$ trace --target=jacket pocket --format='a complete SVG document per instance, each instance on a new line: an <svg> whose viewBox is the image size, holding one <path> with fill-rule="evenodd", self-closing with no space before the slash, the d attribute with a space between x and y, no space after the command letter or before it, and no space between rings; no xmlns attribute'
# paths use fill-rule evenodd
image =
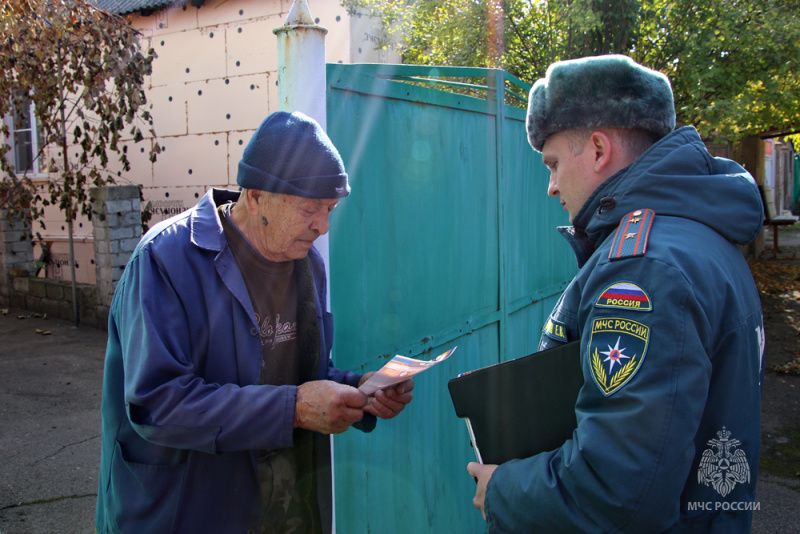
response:
<svg viewBox="0 0 800 534"><path fill-rule="evenodd" d="M108 515L114 519L120 532L146 533L151 534L173 532L181 496L183 492L186 464L164 465L146 464L127 461L125 457L120 443L116 441L114 454L111 463L110 486L108 496Z"/></svg>

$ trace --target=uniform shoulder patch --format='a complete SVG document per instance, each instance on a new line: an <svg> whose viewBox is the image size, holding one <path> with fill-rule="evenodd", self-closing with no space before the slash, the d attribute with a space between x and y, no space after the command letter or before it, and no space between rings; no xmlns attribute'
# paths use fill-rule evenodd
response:
<svg viewBox="0 0 800 534"><path fill-rule="evenodd" d="M617 282L606 288L600 295L595 303L595 307L624 309L638 311L652 311L652 302L647 292L636 284L628 282Z"/></svg>
<svg viewBox="0 0 800 534"><path fill-rule="evenodd" d="M648 236L654 220L655 214L652 209L643 209L634 211L623 217L618 227L612 243L608 258L613 261L632 257L643 256L646 251Z"/></svg>
<svg viewBox="0 0 800 534"><path fill-rule="evenodd" d="M549 317L542 332L547 336L558 341L567 342L566 327L564 323L553 318L554 317Z"/></svg>
<svg viewBox="0 0 800 534"><path fill-rule="evenodd" d="M648 325L622 317L597 317L592 320L589 348L589 365L594 381L604 396L608 397L620 390L634 378L643 363L648 349L650 329Z"/></svg>

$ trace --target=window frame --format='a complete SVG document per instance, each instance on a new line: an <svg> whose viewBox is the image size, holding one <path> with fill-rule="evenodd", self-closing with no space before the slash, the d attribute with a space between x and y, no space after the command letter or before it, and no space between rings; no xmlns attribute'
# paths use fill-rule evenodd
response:
<svg viewBox="0 0 800 534"><path fill-rule="evenodd" d="M9 155L15 175L26 175L31 178L43 178L47 177L46 166L41 164L40 149L41 135L35 111L35 104L31 102L27 104L28 119L28 123L25 128L17 128L18 108L15 106L13 111L6 117L6 123L9 127L9 136L8 143L11 149ZM30 136L30 149L27 155L30 159L30 169L20 169L20 165L18 136L22 131Z"/></svg>

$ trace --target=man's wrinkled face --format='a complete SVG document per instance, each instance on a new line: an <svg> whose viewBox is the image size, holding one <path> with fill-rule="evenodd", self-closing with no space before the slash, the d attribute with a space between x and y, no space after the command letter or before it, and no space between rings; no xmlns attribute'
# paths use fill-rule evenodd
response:
<svg viewBox="0 0 800 534"><path fill-rule="evenodd" d="M548 137L544 144L542 151L543 162L550 171L550 178L548 188L548 196L558 197L564 210L569 213L569 218L571 222L591 195L598 184L592 179L594 175L592 165L594 153L589 147L589 140L584 141L585 146L576 145L576 141L566 132L559 132Z"/></svg>
<svg viewBox="0 0 800 534"><path fill-rule="evenodd" d="M267 259L276 262L295 260L306 257L315 240L329 231L329 217L332 211L339 203L339 199L309 199L290 195L263 193L258 202L261 228L258 248Z"/></svg>

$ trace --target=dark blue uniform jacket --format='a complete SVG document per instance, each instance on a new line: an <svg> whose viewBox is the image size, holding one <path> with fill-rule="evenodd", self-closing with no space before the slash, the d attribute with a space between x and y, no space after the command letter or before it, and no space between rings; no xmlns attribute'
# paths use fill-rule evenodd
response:
<svg viewBox="0 0 800 534"><path fill-rule="evenodd" d="M580 270L550 315L539 348L580 339L584 382L576 407L578 426L571 439L554 451L501 465L490 480L485 502L490 532L540 532L749 532L755 495L760 449L760 401L763 372L764 334L759 296L740 246L751 242L762 231L762 203L755 183L744 169L732 161L711 157L693 127L684 127L663 138L632 164L607 180L594 192L565 232L578 256Z"/></svg>

